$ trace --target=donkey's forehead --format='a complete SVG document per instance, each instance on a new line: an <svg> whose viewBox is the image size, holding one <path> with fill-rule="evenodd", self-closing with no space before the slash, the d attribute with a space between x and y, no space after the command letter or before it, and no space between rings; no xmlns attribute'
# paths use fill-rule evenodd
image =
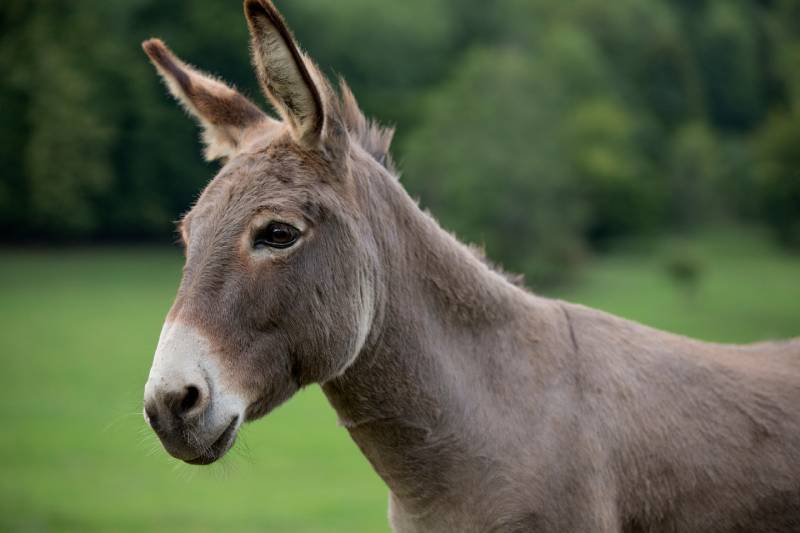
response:
<svg viewBox="0 0 800 533"><path fill-rule="evenodd" d="M306 151L291 142L276 139L268 144L256 145L232 158L204 190L190 214L194 218L228 214L245 216L264 207L274 207L296 211L307 211L310 204L317 205L332 197L333 192L330 186L335 171L322 154Z"/></svg>

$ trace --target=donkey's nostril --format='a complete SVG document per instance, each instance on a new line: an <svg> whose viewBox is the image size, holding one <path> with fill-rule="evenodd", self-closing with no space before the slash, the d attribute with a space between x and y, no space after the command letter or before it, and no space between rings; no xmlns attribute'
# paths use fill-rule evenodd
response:
<svg viewBox="0 0 800 533"><path fill-rule="evenodd" d="M186 387L183 398L180 403L180 409L182 414L188 412L198 403L200 395L198 388L192 385Z"/></svg>
<svg viewBox="0 0 800 533"><path fill-rule="evenodd" d="M203 393L199 387L194 385L187 385L183 389L167 392L161 394L161 401L167 412L172 414L177 419L184 419L190 416L202 406L204 402Z"/></svg>

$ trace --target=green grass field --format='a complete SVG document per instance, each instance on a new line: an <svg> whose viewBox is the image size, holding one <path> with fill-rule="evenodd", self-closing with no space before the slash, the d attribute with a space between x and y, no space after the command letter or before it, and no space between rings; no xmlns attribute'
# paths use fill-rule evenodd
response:
<svg viewBox="0 0 800 533"><path fill-rule="evenodd" d="M141 249L96 249L61 251L0 251L0 470L0 531L221 531L361 532L386 531L386 489L355 447L316 387L301 393L266 419L245 428L236 449L219 464L206 468L189 467L169 458L145 425L140 415L142 390L160 328L179 280L181 259L178 251ZM710 340L738 342L800 334L800 257L784 255L751 233L728 233L692 241L703 274L693 296L677 289L665 274L662 249L617 254L591 264L577 283L555 295L599 307L648 324Z"/></svg>

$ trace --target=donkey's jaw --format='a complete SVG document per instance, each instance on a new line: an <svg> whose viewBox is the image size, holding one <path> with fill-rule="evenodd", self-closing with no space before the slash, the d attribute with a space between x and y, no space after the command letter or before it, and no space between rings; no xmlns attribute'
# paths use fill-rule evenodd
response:
<svg viewBox="0 0 800 533"><path fill-rule="evenodd" d="M144 395L144 417L158 436L168 453L177 458L192 464L208 464L222 457L233 445L239 428L245 419L245 409L248 403L230 387L220 372L216 354L211 350L209 341L197 328L175 321L165 323L157 347Z"/></svg>

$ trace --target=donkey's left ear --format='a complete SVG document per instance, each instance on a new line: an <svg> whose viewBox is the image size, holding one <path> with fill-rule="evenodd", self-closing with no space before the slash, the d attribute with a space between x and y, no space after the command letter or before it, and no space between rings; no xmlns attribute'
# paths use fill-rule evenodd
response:
<svg viewBox="0 0 800 533"><path fill-rule="evenodd" d="M260 109L237 91L220 81L187 65L174 55L160 39L151 39L142 43L142 47L164 80L171 93L203 127L203 138L205 145L205 157L209 160L230 158L239 149L245 133L251 127L270 120Z"/></svg>
<svg viewBox="0 0 800 533"><path fill-rule="evenodd" d="M330 113L326 113L325 88L324 81L318 70L300 51L282 17L270 0L245 0L244 8L251 35L253 60L256 73L265 93L283 119L289 126L295 141L308 147L316 147L320 145L326 123L331 121Z"/></svg>

